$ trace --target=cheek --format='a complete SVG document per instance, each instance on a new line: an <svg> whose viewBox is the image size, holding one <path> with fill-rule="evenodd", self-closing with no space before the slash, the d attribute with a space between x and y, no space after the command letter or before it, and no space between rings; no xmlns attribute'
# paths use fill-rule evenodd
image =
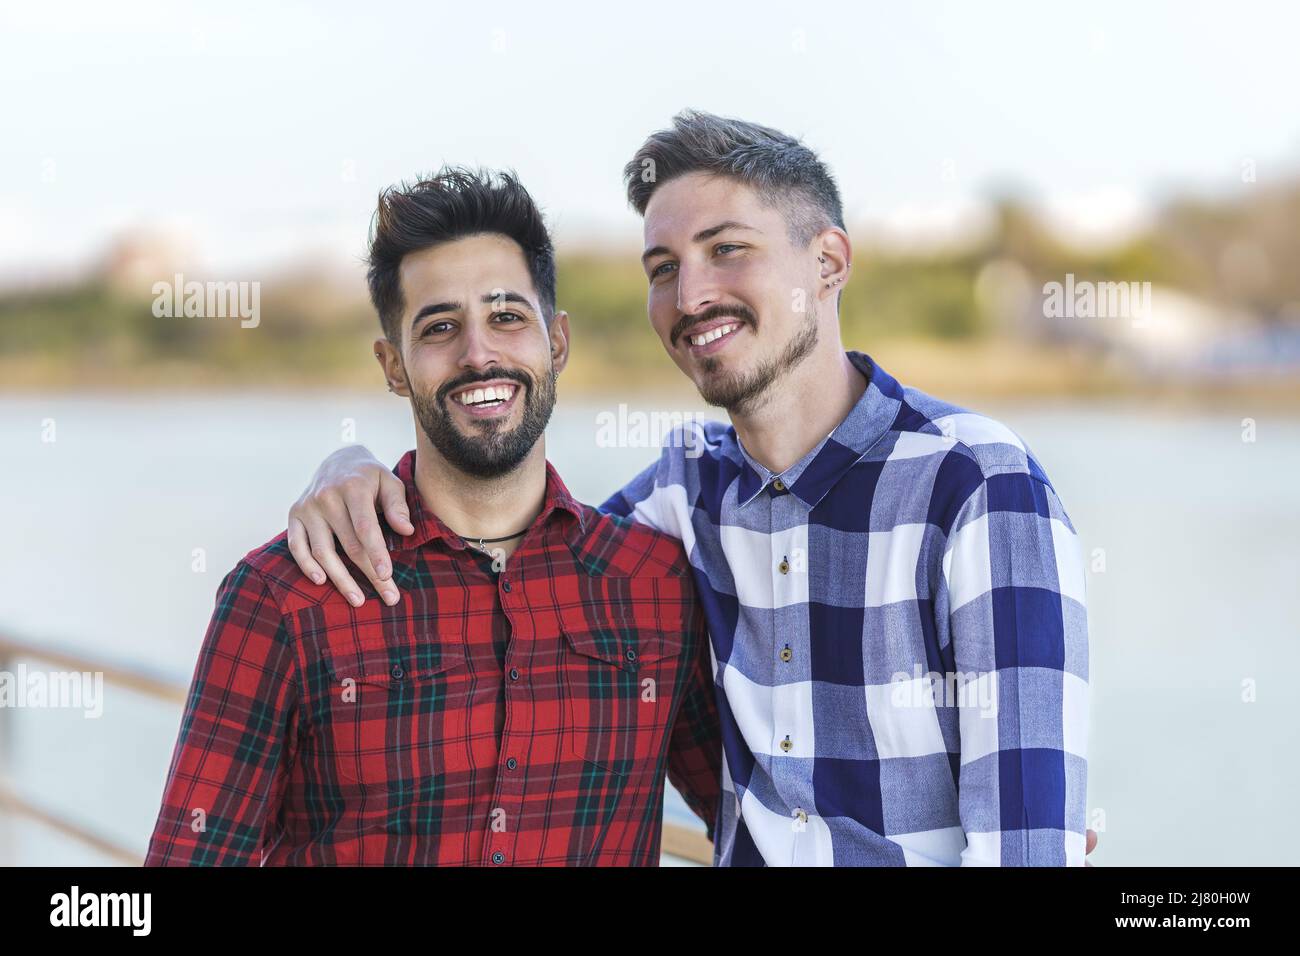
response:
<svg viewBox="0 0 1300 956"><path fill-rule="evenodd" d="M504 366L535 372L549 368L552 349L552 341L545 325L539 322L531 327L504 331L499 335L495 345L501 361Z"/></svg>
<svg viewBox="0 0 1300 956"><path fill-rule="evenodd" d="M672 328L677 319L675 300L673 296L660 289L652 289L649 294L647 302L647 314L652 329L658 337L666 343Z"/></svg>
<svg viewBox="0 0 1300 956"><path fill-rule="evenodd" d="M750 277L752 281L734 287L737 300L745 303L756 316L760 330L774 323L780 325L789 321L794 314L810 307L815 295L815 289L803 287L793 278L782 279L771 275L756 275Z"/></svg>
<svg viewBox="0 0 1300 956"><path fill-rule="evenodd" d="M412 354L408 355L404 363L407 384L417 393L432 397L440 386L456 374L456 370L448 365L444 359L433 354L433 350L417 350Z"/></svg>

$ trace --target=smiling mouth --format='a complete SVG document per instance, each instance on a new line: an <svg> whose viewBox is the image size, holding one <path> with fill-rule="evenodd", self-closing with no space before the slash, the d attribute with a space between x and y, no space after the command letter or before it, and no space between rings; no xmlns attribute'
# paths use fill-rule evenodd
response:
<svg viewBox="0 0 1300 956"><path fill-rule="evenodd" d="M739 328L741 323L733 323L716 327L700 334L687 336L690 342L694 346L701 346L706 345L723 337L732 333Z"/></svg>
<svg viewBox="0 0 1300 956"><path fill-rule="evenodd" d="M513 400L520 386L514 382L487 386L475 385L453 393L449 397L452 402L469 410L487 410L505 406Z"/></svg>

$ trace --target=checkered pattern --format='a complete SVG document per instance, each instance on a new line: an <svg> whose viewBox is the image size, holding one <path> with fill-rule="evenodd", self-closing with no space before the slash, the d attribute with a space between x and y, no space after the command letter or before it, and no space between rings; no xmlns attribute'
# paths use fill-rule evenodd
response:
<svg viewBox="0 0 1300 956"><path fill-rule="evenodd" d="M313 585L294 564L283 535L248 555L225 579L200 653L146 863L150 865L419 864L658 865L665 774L708 825L717 818L721 753L703 621L680 541L575 502L548 463L545 506L501 572L424 507L414 483L413 451L394 469L404 482L416 533L404 538L387 531L401 602L388 608L371 592L362 608L352 608L331 584Z"/></svg>
<svg viewBox="0 0 1300 956"><path fill-rule="evenodd" d="M1088 676L1084 573L1076 533L1045 473L1020 439L1002 424L903 387L864 354L848 353L870 384L861 400L828 438L783 474L773 475L747 455L733 428L712 422L671 436L660 458L602 506L683 539L709 624L724 743L724 792L714 852L719 865L1081 865L1084 861Z"/></svg>

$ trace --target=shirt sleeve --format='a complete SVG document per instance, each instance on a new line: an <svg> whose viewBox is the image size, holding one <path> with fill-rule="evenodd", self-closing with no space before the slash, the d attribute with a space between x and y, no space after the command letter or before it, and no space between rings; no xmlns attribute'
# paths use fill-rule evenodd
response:
<svg viewBox="0 0 1300 956"><path fill-rule="evenodd" d="M671 733L668 774L669 780L695 814L705 823L709 840L713 839L721 788L721 733L709 649L709 638L702 613L698 609L695 618L698 636L696 660Z"/></svg>
<svg viewBox="0 0 1300 956"><path fill-rule="evenodd" d="M597 510L624 517L633 517L638 505L649 504L655 489L655 479L659 469L659 461L656 460L640 472L623 487L610 496ZM644 520L643 523L652 523Z"/></svg>
<svg viewBox="0 0 1300 956"><path fill-rule="evenodd" d="M944 607L957 675L960 739L958 809L967 843L961 865L1061 866L1085 863L1086 743L1088 728L1088 659L1084 572L1077 535L1052 486L1031 474L1017 472L988 476L959 510L945 547L936 611Z"/></svg>
<svg viewBox="0 0 1300 956"><path fill-rule="evenodd" d="M686 452L704 439L680 439L671 436L662 449L659 457L601 505L599 511L627 517L686 543L688 552L693 548L694 534L691 524L692 510L687 486L692 484Z"/></svg>
<svg viewBox="0 0 1300 956"><path fill-rule="evenodd" d="M200 650L162 798L162 805L146 854L145 865L261 865L262 847L273 836L279 806L296 750L299 698L295 655L280 610L258 572L243 561L222 582L211 621Z"/></svg>

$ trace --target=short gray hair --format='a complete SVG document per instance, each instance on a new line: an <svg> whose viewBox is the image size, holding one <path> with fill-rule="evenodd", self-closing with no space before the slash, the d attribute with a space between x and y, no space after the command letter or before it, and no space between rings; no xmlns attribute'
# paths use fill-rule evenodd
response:
<svg viewBox="0 0 1300 956"><path fill-rule="evenodd" d="M786 219L790 241L797 246L807 245L817 233L831 226L845 229L838 187L826 166L813 151L793 137L762 125L687 109L673 117L672 127L651 134L623 169L628 201L642 217L655 190L675 177L696 171L732 178L753 187L767 204L779 210Z"/></svg>

